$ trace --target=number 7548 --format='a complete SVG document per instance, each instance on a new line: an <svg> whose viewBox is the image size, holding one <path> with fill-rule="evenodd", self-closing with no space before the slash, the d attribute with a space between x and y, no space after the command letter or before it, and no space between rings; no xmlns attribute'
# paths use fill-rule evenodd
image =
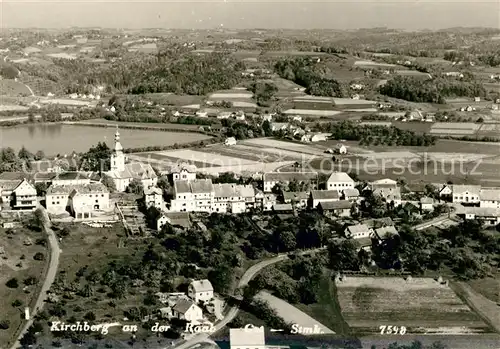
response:
<svg viewBox="0 0 500 349"><path fill-rule="evenodd" d="M398 334L403 335L405 334L407 330L405 326L395 326L391 325L387 326L382 325L379 327L380 333L381 334L392 334L396 335Z"/></svg>

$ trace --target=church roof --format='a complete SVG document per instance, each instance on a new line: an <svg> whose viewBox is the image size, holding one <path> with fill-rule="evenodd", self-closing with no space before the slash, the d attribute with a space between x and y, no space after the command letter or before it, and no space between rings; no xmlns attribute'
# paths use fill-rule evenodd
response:
<svg viewBox="0 0 500 349"><path fill-rule="evenodd" d="M107 174L112 178L119 179L131 178L140 180L158 178L154 170L150 164L146 164L139 162L134 162L132 163L125 164L125 168L124 171L111 171Z"/></svg>

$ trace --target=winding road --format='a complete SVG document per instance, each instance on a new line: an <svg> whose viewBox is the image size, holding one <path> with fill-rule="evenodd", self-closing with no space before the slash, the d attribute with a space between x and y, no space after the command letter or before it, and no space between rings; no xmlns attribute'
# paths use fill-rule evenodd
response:
<svg viewBox="0 0 500 349"><path fill-rule="evenodd" d="M20 347L20 340L32 325L35 317L39 311L41 311L48 296L47 293L55 279L57 272L61 250L58 243L57 238L54 232L50 227L50 220L46 211L42 207L45 217L45 221L44 230L47 234L48 240L49 241L50 257L49 266L42 286L34 307L31 311L30 318L24 326L19 334L15 343L9 349L14 349Z"/></svg>
<svg viewBox="0 0 500 349"><path fill-rule="evenodd" d="M186 341L174 346L175 349L186 349L203 342L207 341L210 335L222 329L238 316L239 309L237 306L233 306L228 311L223 320L215 324L215 332L211 333L201 333L195 335ZM238 288L246 286L260 271L269 266L288 259L288 254L281 254L277 256L260 262L247 269L239 281ZM303 255L327 249L323 247L309 250L301 251L298 255Z"/></svg>

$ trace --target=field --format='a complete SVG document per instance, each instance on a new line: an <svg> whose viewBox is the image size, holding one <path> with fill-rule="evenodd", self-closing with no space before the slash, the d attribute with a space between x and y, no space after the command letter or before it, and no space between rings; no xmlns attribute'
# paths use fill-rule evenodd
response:
<svg viewBox="0 0 500 349"><path fill-rule="evenodd" d="M32 94L28 87L22 83L20 82L15 81L13 80L3 79L1 80L0 81L0 95L19 96L31 96Z"/></svg>
<svg viewBox="0 0 500 349"><path fill-rule="evenodd" d="M311 117L332 117L342 113L341 111L327 110L322 110L302 109L289 109L285 111L282 113L289 115L295 115Z"/></svg>
<svg viewBox="0 0 500 349"><path fill-rule="evenodd" d="M47 257L47 252L45 247L35 244L36 240L41 237L41 233L32 231L22 228L15 228L13 235L8 235L6 229L0 228L0 248L4 250L4 254L0 253L1 258L0 261L0 308L3 312L0 316L0 321L6 320L10 320L10 326L8 330L0 330L0 343L7 343L11 335L17 330L21 323L21 318L24 314L24 307L33 302L37 292L36 286L28 286L22 292L23 286L23 281L30 276L35 277L38 281L42 280L47 261L37 261L32 258L37 252L43 252ZM12 278L16 278L19 282L19 287L16 289L10 289L4 284ZM21 301L22 305L18 306L11 306L15 300ZM32 241L32 245L27 246L23 243L28 238Z"/></svg>
<svg viewBox="0 0 500 349"><path fill-rule="evenodd" d="M273 171L282 167L291 165L296 162L304 162L314 158L325 157L324 148L307 145L287 142L264 138L241 141L232 146L227 146L220 144L197 149L195 150L188 149L154 152L150 152L130 154L129 157L136 161L148 161L157 166L166 165L170 165L174 163L186 162L196 165L200 171L211 173L220 172L232 172L239 173L247 171L260 172Z"/></svg>
<svg viewBox="0 0 500 349"><path fill-rule="evenodd" d="M490 300L497 303L500 302L500 274L496 273L495 277L490 277L482 279L468 281L467 284L475 291Z"/></svg>
<svg viewBox="0 0 500 349"><path fill-rule="evenodd" d="M72 53L71 54L65 53L50 53L52 54L47 54L48 57L55 58L59 58L72 60L77 58L77 55Z"/></svg>
<svg viewBox="0 0 500 349"><path fill-rule="evenodd" d="M343 281L337 283L338 297L343 316L350 327L366 333L379 333L379 325L389 325L406 326L408 333L448 334L485 333L490 331L488 326L448 287L428 278L417 278L407 281L402 278L394 278L348 277Z"/></svg>
<svg viewBox="0 0 500 349"><path fill-rule="evenodd" d="M265 301L269 304L269 306L275 310L278 315L285 320L285 322L293 324L297 324L302 327L313 327L316 325L320 327L323 334L334 334L334 332L314 318L292 305L283 300L272 295L267 292L261 290L256 296L257 299Z"/></svg>
<svg viewBox="0 0 500 349"><path fill-rule="evenodd" d="M375 68L384 68L389 69L397 67L397 65L393 64L384 63L380 63L372 61L364 60L361 60L354 62L354 67L365 68L370 68L368 69Z"/></svg>
<svg viewBox="0 0 500 349"><path fill-rule="evenodd" d="M0 105L0 112L9 111L27 111L29 108L25 106L15 105Z"/></svg>

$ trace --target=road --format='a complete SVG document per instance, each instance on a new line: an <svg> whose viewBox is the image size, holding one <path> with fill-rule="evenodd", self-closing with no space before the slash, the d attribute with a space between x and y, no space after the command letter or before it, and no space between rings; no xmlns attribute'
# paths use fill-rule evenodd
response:
<svg viewBox="0 0 500 349"><path fill-rule="evenodd" d="M246 286L260 271L269 266L288 259L289 258L287 254L282 254L277 256L260 262L247 269L239 281L238 288ZM186 341L174 347L176 349L187 349L197 344L208 340L209 336L213 333L202 333L195 335ZM229 309L223 320L215 324L215 333L222 329L238 316L239 308L235 306ZM318 252L327 248L325 247L303 251L298 254L302 255Z"/></svg>
<svg viewBox="0 0 500 349"><path fill-rule="evenodd" d="M37 313L42 310L44 303L48 296L47 293L49 290L55 279L59 263L59 259L61 251L55 233L50 227L50 221L46 212L45 209L42 208L46 218L46 222L44 229L47 234L49 243L50 257L49 265L46 276L35 304L34 309L31 309L30 318L19 334L15 343L11 347L11 349L17 349L20 345L19 341L24 335L32 324Z"/></svg>

